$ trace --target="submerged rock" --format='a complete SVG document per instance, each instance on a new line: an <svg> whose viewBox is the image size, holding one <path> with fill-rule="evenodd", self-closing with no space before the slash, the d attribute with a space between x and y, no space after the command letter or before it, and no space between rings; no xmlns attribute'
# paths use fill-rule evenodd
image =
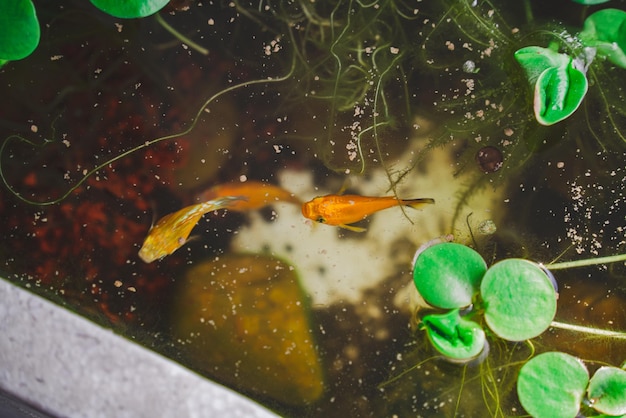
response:
<svg viewBox="0 0 626 418"><path fill-rule="evenodd" d="M183 282L177 296L173 314L173 333L176 340L181 343L183 356L194 368L242 391L260 394L291 405L301 405L311 403L320 397L324 388L322 370L309 323L308 301L298 282L298 278L293 267L278 259L269 256L247 254L222 256L212 261L201 263L190 269Z"/></svg>

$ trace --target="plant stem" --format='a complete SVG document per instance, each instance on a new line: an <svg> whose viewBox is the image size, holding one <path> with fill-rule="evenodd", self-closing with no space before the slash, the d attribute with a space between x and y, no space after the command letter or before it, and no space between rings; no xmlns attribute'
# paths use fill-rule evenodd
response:
<svg viewBox="0 0 626 418"><path fill-rule="evenodd" d="M532 9L532 7L529 0L525 0L524 3L524 10L527 24L533 21L534 19Z"/></svg>
<svg viewBox="0 0 626 418"><path fill-rule="evenodd" d="M626 261L626 254L620 254L618 255L610 256L588 259L572 261L556 263L551 263L544 266L551 270L565 269L570 268L581 267L615 262Z"/></svg>
<svg viewBox="0 0 626 418"><path fill-rule="evenodd" d="M155 17L158 23L175 37L183 43L187 45L198 52L204 55L208 55L209 53L208 49L205 48L196 43L179 32L171 26L161 17L160 13L156 13Z"/></svg>
<svg viewBox="0 0 626 418"><path fill-rule="evenodd" d="M573 331L613 338L626 339L626 333L617 331L613 331L570 324L552 321L550 325L551 327Z"/></svg>

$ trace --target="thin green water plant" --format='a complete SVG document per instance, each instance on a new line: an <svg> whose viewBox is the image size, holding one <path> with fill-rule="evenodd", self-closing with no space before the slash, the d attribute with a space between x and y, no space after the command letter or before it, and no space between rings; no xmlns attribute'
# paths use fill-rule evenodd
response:
<svg viewBox="0 0 626 418"><path fill-rule="evenodd" d="M223 94L252 84L272 83L293 78L294 83L284 83L281 105L305 102L319 111L314 117L319 123L320 137L307 137L315 155L329 167L338 171L363 173L371 162L384 166L391 180L391 174L385 163L388 155L387 144L380 139L383 131L407 129L410 112L408 97L406 68L411 66L407 60L414 39L408 33L417 31L414 25L416 9L409 8L401 2L390 0L368 4L359 1L349 0L321 4L299 1L256 8L247 4L233 3L234 10L258 24L264 32L275 35L272 45L277 49L289 48L288 56L292 57L289 75L275 79L253 81L230 87L208 99L188 128L182 132L147 141L93 168L58 199L53 199L38 203L45 204L58 203L99 170L128 155L157 143L185 135L194 127L204 107ZM113 10L116 2L99 0L93 3L109 12L123 18L131 17L133 10ZM187 45L194 46L191 41L179 34L157 13L156 21ZM0 158L9 143L16 141L33 144L19 135L11 135L0 148ZM10 185L0 167L0 176L10 191L29 203L37 203L32 199L27 199ZM196 46L196 50L206 53L206 49Z"/></svg>
<svg viewBox="0 0 626 418"><path fill-rule="evenodd" d="M626 141L626 106L620 94L625 73L622 63L626 30L623 18L626 12L615 9L605 9L586 16L589 9L570 3L572 9L581 8L582 17L578 23L565 23L555 16L549 20L534 19L531 1L521 2L444 0L433 5L433 10L429 10L431 27L425 29L417 56L422 72L432 75L433 110L443 118L439 130L408 167L399 171L394 180L399 183L417 166L428 159L429 151L437 147L450 145L460 150L457 154L458 173L468 174L467 185L459 194L453 217L453 227L462 221L463 210L477 192L487 187L498 187L525 169L534 158L567 141L575 142L584 157L592 162L598 160L598 152L616 150L620 153ZM488 171L483 170L478 157L484 149L497 150L501 161Z"/></svg>
<svg viewBox="0 0 626 418"><path fill-rule="evenodd" d="M156 138L148 140L113 157L85 172L83 176L70 187L59 197L47 200L35 200L27 198L10 183L7 178L2 165L2 158L9 143L15 142L22 143L34 148L39 148L57 142L58 138L44 139L42 143L37 143L20 135L12 135L6 138L0 147L0 177L6 188L16 197L20 200L28 204L40 206L47 206L57 204L65 199L87 181L93 175L114 163L136 152L162 142L172 140L186 135L193 131L196 126L209 105L221 97L229 93L256 85L278 83L282 82L290 78L293 73L294 67L292 62L292 65L286 74L276 77L271 77L246 81L230 86L219 91L209 97L205 101L199 108L186 129L181 131Z"/></svg>
<svg viewBox="0 0 626 418"><path fill-rule="evenodd" d="M368 3L349 0L318 3L302 1L281 4L272 12L284 26L271 23L277 33L286 33L297 57L297 68L294 75L301 81L285 97L286 101L296 103L321 122L319 131L314 136L297 134L285 135L291 139L312 141L316 155L329 168L338 172L364 173L373 162L383 166L391 177L385 162L391 141L382 139L383 132L401 136L411 114L410 93L408 89L408 74L411 69L411 52L419 26L415 9L401 1L387 0ZM262 19L261 13L247 8L246 12Z"/></svg>

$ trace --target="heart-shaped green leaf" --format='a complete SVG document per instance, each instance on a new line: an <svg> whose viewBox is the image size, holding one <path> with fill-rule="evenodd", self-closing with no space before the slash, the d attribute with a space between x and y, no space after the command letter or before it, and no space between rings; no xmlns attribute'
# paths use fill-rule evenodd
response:
<svg viewBox="0 0 626 418"><path fill-rule="evenodd" d="M580 360L570 355L559 352L548 352L539 355L528 361L521 369L518 376L517 389L520 402L526 411L535 418L572 418L577 415L589 378L587 369Z"/></svg>
<svg viewBox="0 0 626 418"><path fill-rule="evenodd" d="M90 0L92 4L101 10L113 16L120 18L137 18L149 16L155 13L164 7L170 0Z"/></svg>
<svg viewBox="0 0 626 418"><path fill-rule="evenodd" d="M422 320L422 325L426 331L429 339L435 349L447 357L456 360L469 360L477 356L484 349L486 340L484 332L478 324L460 316L459 309L454 309L444 314L433 314L424 316Z"/></svg>
<svg viewBox="0 0 626 418"><path fill-rule="evenodd" d="M533 338L545 331L553 319L556 312L556 292L550 280L544 271L535 263L522 259L506 259L495 264L488 269L484 276L480 286L481 294L485 307L485 321L492 331L502 338L512 341L519 341Z"/></svg>
<svg viewBox="0 0 626 418"><path fill-rule="evenodd" d="M626 414L626 371L615 367L600 367L594 374L589 383L587 395L592 407L598 411L611 416L617 416Z"/></svg>
<svg viewBox="0 0 626 418"><path fill-rule="evenodd" d="M473 295L477 292L480 281L487 269L484 259L475 250L460 244L447 242L434 245L424 250L416 259L413 272L414 282L418 291L427 303L433 306L441 308L461 308L471 304Z"/></svg>
<svg viewBox="0 0 626 418"><path fill-rule="evenodd" d="M39 43L40 37L40 29L34 6L31 0L0 0L0 60L17 60L25 58L33 52Z"/></svg>

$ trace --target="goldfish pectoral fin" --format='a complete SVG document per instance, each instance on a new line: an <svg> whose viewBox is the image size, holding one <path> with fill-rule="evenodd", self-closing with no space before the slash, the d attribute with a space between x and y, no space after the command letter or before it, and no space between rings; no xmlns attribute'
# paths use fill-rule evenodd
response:
<svg viewBox="0 0 626 418"><path fill-rule="evenodd" d="M406 201L406 206L409 206L413 208L417 209L424 205L429 204L434 204L435 200L431 198L421 198L417 199L413 199Z"/></svg>
<svg viewBox="0 0 626 418"><path fill-rule="evenodd" d="M319 224L318 222L315 222L309 219L305 219L304 223L310 226L311 231L315 231Z"/></svg>
<svg viewBox="0 0 626 418"><path fill-rule="evenodd" d="M350 225L342 224L341 225L337 225L341 228L343 228L354 232L358 232L361 233L366 231L366 228L358 227Z"/></svg>
<svg viewBox="0 0 626 418"><path fill-rule="evenodd" d="M183 241L180 245L181 246L182 246L192 241L196 241L197 240L200 238L200 235L192 235Z"/></svg>

